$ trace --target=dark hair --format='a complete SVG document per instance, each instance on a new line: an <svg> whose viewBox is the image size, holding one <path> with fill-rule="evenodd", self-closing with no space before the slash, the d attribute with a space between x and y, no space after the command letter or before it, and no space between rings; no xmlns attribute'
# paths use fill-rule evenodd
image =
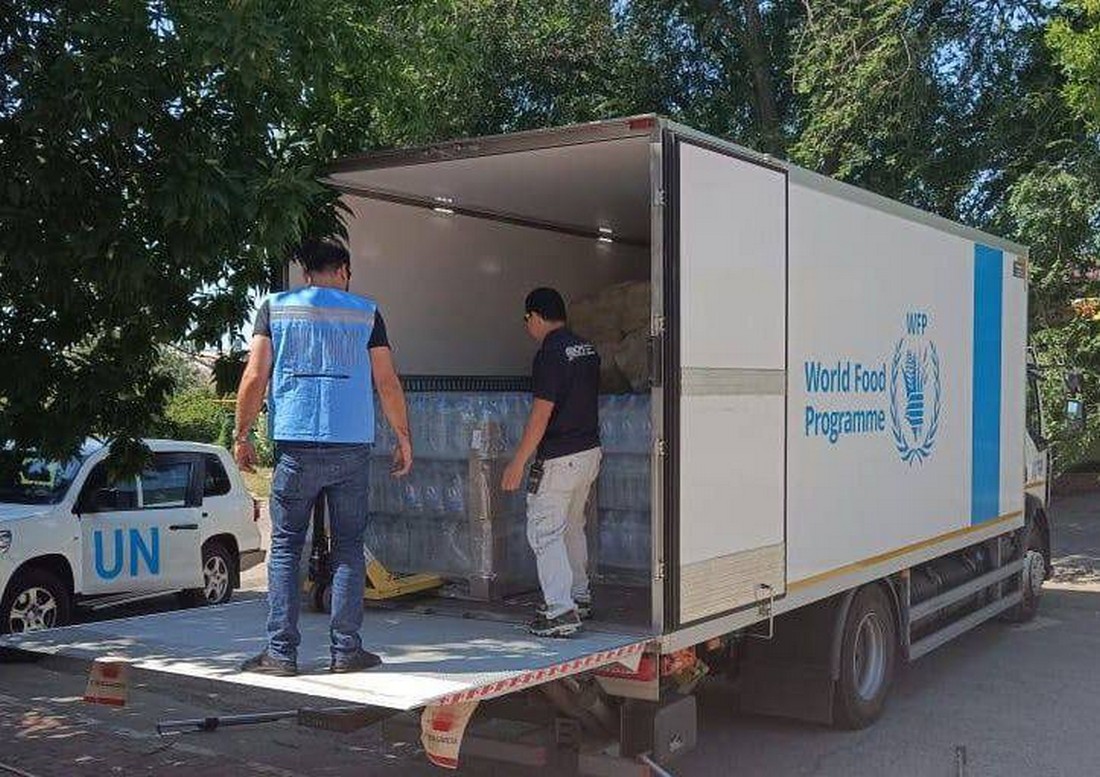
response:
<svg viewBox="0 0 1100 777"><path fill-rule="evenodd" d="M311 238L303 241L294 251L293 257L307 273L330 272L350 265L350 254L342 244L331 238Z"/></svg>
<svg viewBox="0 0 1100 777"><path fill-rule="evenodd" d="M541 287L533 290L527 295L525 303L525 313L536 313L548 322L565 322L567 317L565 303L560 293L553 288Z"/></svg>

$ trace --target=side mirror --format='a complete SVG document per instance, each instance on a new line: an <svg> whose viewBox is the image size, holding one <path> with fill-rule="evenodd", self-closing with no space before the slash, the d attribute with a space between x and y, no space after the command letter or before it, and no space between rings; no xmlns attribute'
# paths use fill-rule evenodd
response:
<svg viewBox="0 0 1100 777"><path fill-rule="evenodd" d="M1083 401L1079 398L1074 397L1067 400L1065 411L1066 425L1067 430L1075 433L1079 433L1083 431L1085 427L1085 407Z"/></svg>

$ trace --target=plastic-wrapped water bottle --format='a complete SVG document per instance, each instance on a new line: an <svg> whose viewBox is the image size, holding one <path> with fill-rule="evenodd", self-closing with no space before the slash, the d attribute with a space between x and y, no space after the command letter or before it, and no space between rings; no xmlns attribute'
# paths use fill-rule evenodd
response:
<svg viewBox="0 0 1100 777"><path fill-rule="evenodd" d="M614 567L617 563L617 533L615 517L615 510L599 510L599 527L598 540L599 558L601 567Z"/></svg>
<svg viewBox="0 0 1100 777"><path fill-rule="evenodd" d="M438 463L429 462L424 466L423 475L423 499L425 513L431 515L442 515L444 511L444 500L442 474Z"/></svg>
<svg viewBox="0 0 1100 777"><path fill-rule="evenodd" d="M613 469L613 491L610 509L618 511L625 509L632 499L630 492L630 483L629 460L623 454L613 454L611 458Z"/></svg>
<svg viewBox="0 0 1100 777"><path fill-rule="evenodd" d="M599 420L601 444L606 454L615 452L615 442L612 429L614 420L614 395L601 395L599 403Z"/></svg>
<svg viewBox="0 0 1100 777"><path fill-rule="evenodd" d="M422 477L416 474L418 470L422 470L422 465L406 476L403 482L402 501L402 513L417 516L421 515L424 511L423 495L421 485L418 481Z"/></svg>
<svg viewBox="0 0 1100 777"><path fill-rule="evenodd" d="M466 521L449 518L441 520L437 534L439 541L437 546L439 554L438 558L441 571L454 575L468 574L471 570L471 557L469 544L468 525Z"/></svg>
<svg viewBox="0 0 1100 777"><path fill-rule="evenodd" d="M651 509L652 495L652 470L651 461L648 456L639 456L639 484L638 489L639 501L638 505L639 509L648 513Z"/></svg>
<svg viewBox="0 0 1100 777"><path fill-rule="evenodd" d="M649 511L639 512L639 522L638 531L639 544L638 567L642 572L647 573L650 567L651 560L652 538L651 515Z"/></svg>
<svg viewBox="0 0 1100 777"><path fill-rule="evenodd" d="M531 407L531 400L530 396L523 394L514 394L512 400L512 423L513 427L512 438L513 446L518 447L525 430Z"/></svg>
<svg viewBox="0 0 1100 777"><path fill-rule="evenodd" d="M459 472L450 472L447 476L444 494L444 510L449 515L466 516L466 485L465 480Z"/></svg>
<svg viewBox="0 0 1100 777"><path fill-rule="evenodd" d="M428 446L427 457L437 459L450 457L448 428L451 418L446 394L436 394L431 396L430 409L427 421L428 425L427 432Z"/></svg>
<svg viewBox="0 0 1100 777"><path fill-rule="evenodd" d="M637 423L635 418L632 397L628 395L621 398L619 425L620 442L619 449L624 453L635 453L637 442Z"/></svg>
<svg viewBox="0 0 1100 777"><path fill-rule="evenodd" d="M604 509L608 507L611 495L611 491L612 469L610 457L605 456L602 462L596 486L597 509Z"/></svg>
<svg viewBox="0 0 1100 777"><path fill-rule="evenodd" d="M637 426L639 434L639 453L647 453L651 450L652 434L651 399L648 394L645 394L636 396L636 402L638 410L638 421Z"/></svg>

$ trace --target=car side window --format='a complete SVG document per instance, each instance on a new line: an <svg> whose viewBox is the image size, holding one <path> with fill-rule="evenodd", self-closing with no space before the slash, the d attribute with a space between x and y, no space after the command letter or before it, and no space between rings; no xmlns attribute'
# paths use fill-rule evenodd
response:
<svg viewBox="0 0 1100 777"><path fill-rule="evenodd" d="M141 474L142 502L143 508L184 507L187 503L187 495L194 463L189 461L165 460L159 456L155 456L153 464Z"/></svg>
<svg viewBox="0 0 1100 777"><path fill-rule="evenodd" d="M114 512L138 509L138 491L136 479L132 477L118 480L110 479L106 462L100 462L94 468L85 482L78 502L83 512L92 513Z"/></svg>
<svg viewBox="0 0 1100 777"><path fill-rule="evenodd" d="M219 457L215 454L204 454L205 471L203 493L203 497L214 497L226 495L231 492L231 483L228 474Z"/></svg>

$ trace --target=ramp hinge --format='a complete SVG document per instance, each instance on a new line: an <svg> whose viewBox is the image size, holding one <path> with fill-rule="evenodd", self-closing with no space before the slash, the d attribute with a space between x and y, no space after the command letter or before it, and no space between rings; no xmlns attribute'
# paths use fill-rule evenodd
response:
<svg viewBox="0 0 1100 777"><path fill-rule="evenodd" d="M664 561L659 561L656 567L655 579L660 581L665 579L666 569Z"/></svg>
<svg viewBox="0 0 1100 777"><path fill-rule="evenodd" d="M658 206L666 206L666 195L665 191L662 187L661 189L657 189L654 195L654 204Z"/></svg>
<svg viewBox="0 0 1100 777"><path fill-rule="evenodd" d="M652 336L657 337L664 335L666 330L666 318L662 315L653 316L651 327L651 332Z"/></svg>
<svg viewBox="0 0 1100 777"><path fill-rule="evenodd" d="M658 438L655 442L655 451L657 456L662 457L666 456L667 452L667 447L664 438Z"/></svg>

